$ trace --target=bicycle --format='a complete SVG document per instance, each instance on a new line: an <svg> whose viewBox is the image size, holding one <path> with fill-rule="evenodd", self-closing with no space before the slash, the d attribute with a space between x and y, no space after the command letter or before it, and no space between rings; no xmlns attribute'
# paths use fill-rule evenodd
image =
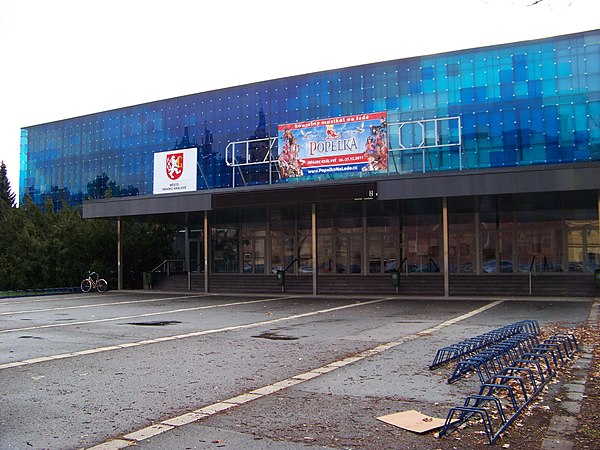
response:
<svg viewBox="0 0 600 450"><path fill-rule="evenodd" d="M107 288L107 283L105 279L99 278L99 274L95 272L88 271L88 278L84 279L81 283L81 291L87 293L94 289L101 293L105 292Z"/></svg>

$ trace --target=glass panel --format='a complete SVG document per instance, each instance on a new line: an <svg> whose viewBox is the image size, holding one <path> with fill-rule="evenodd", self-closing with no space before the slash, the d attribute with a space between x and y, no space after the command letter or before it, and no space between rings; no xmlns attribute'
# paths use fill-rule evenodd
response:
<svg viewBox="0 0 600 450"><path fill-rule="evenodd" d="M208 189L285 182L269 164L258 164L265 153L264 145L253 144L238 157L252 164L236 171L226 164L225 156L230 143L277 136L277 125L383 111L388 112L388 122L461 116L463 145L468 155L469 169L600 160L600 152L592 150L589 143L598 133L598 125L589 109L600 84L597 45L599 30L565 36L363 65L232 87L152 102L24 128L21 134L22 163L19 190L22 196L28 193L41 207L49 197L59 208L63 199L75 205L90 197L115 197L152 194L153 187L153 154L161 151L194 148L198 149L198 189ZM390 159L390 171L399 173L457 169L457 154L431 150L431 160L424 164L421 151L395 152ZM411 124L401 131L393 130L392 146L398 148L399 133L406 144L432 143L436 138L427 124L425 133ZM324 180L371 176L368 171L339 171L314 176ZM437 139L455 141L454 129L438 129ZM275 144L273 156L276 160L278 150ZM480 120L478 116L488 114L488 119Z"/></svg>
<svg viewBox="0 0 600 450"><path fill-rule="evenodd" d="M298 230L298 261L297 265L299 274L308 274L312 273L312 246L311 235L310 230Z"/></svg>
<svg viewBox="0 0 600 450"><path fill-rule="evenodd" d="M317 253L318 257L318 273L335 273L335 264L333 258L333 250L331 233L318 232L318 249Z"/></svg>
<svg viewBox="0 0 600 450"><path fill-rule="evenodd" d="M274 231L272 230L270 235L271 251L270 259L271 263L270 271L274 273L278 270L283 270L285 267L283 238L283 234L279 231Z"/></svg>
<svg viewBox="0 0 600 450"><path fill-rule="evenodd" d="M438 272L441 270L440 259L441 228L436 216L410 216L405 219L403 228L405 264L401 270L411 272Z"/></svg>
<svg viewBox="0 0 600 450"><path fill-rule="evenodd" d="M349 237L349 272L354 274L358 274L362 273L362 254L363 250L362 239L362 233L360 234L354 234Z"/></svg>
<svg viewBox="0 0 600 450"><path fill-rule="evenodd" d="M379 273L383 271L383 245L384 235L369 232L369 273Z"/></svg>
<svg viewBox="0 0 600 450"><path fill-rule="evenodd" d="M241 214L242 220L242 240L243 246L241 255L241 265L243 273L265 273L265 253L266 231L266 212L265 208L257 208L251 209L243 210Z"/></svg>
<svg viewBox="0 0 600 450"><path fill-rule="evenodd" d="M566 220L567 227L568 257L568 270L572 272L594 272L595 269L600 268L600 235L598 231L598 220Z"/></svg>
<svg viewBox="0 0 600 450"><path fill-rule="evenodd" d="M336 243L336 249L334 265L334 269L336 273L348 273L349 271L350 262L349 258L350 248L348 236L344 234L336 234L335 245Z"/></svg>
<svg viewBox="0 0 600 450"><path fill-rule="evenodd" d="M230 228L212 228L211 232L212 252L214 256L212 263L212 271L216 273L224 272L227 273L234 273L239 272L239 245L238 230Z"/></svg>
<svg viewBox="0 0 600 450"><path fill-rule="evenodd" d="M265 239L256 239L254 245L254 269L255 273L265 273Z"/></svg>
<svg viewBox="0 0 600 450"><path fill-rule="evenodd" d="M190 240L189 243L190 267L190 272L194 273L200 271L201 260L199 258L199 242L196 240Z"/></svg>
<svg viewBox="0 0 600 450"><path fill-rule="evenodd" d="M596 226L596 230L587 230L587 237L586 241L587 245L586 251L587 263L587 270L591 272L595 270L600 268L600 234L598 230L598 223L596 222L591 224Z"/></svg>
<svg viewBox="0 0 600 450"><path fill-rule="evenodd" d="M472 231L473 224L469 226L453 226L450 228L454 231L449 234L449 272L454 273L458 272L463 273L473 273L475 270L475 260L474 256L475 242L475 237Z"/></svg>

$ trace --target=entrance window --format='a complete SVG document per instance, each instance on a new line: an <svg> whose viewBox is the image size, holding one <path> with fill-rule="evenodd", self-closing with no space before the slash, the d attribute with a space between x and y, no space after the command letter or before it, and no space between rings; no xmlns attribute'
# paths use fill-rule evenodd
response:
<svg viewBox="0 0 600 450"><path fill-rule="evenodd" d="M242 229L240 261L240 268L243 273L254 273L261 274L265 273L266 239L266 213L264 208L243 209L241 213L242 221Z"/></svg>
<svg viewBox="0 0 600 450"><path fill-rule="evenodd" d="M443 270L441 259L442 235L441 216L439 212L441 208L438 201L430 201L424 200L414 201L406 201L402 206L402 252L404 259L401 267L402 271L420 273L439 272Z"/></svg>
<svg viewBox="0 0 600 450"><path fill-rule="evenodd" d="M195 273L204 272L204 247L203 230L190 230L189 235L189 239L188 243L189 247L189 268L190 272Z"/></svg>
<svg viewBox="0 0 600 450"><path fill-rule="evenodd" d="M239 237L237 228L229 227L212 228L211 232L212 254L214 255L212 265L212 272L215 273L223 272L228 273L235 273L239 272Z"/></svg>
<svg viewBox="0 0 600 450"><path fill-rule="evenodd" d="M571 272L594 272L594 270L600 268L600 235L598 231L598 220L566 220L567 231L568 255L568 270Z"/></svg>
<svg viewBox="0 0 600 450"><path fill-rule="evenodd" d="M473 273L475 270L475 237L473 216L465 214L458 214L451 217L452 221L449 225L449 244L448 248L449 256L449 273Z"/></svg>
<svg viewBox="0 0 600 450"><path fill-rule="evenodd" d="M398 204L395 200L389 202L373 203L367 204L367 232L368 254L368 273L388 273L400 269L401 262L400 245L400 236Z"/></svg>
<svg viewBox="0 0 600 450"><path fill-rule="evenodd" d="M240 233L240 218L239 211L217 211L212 216L210 236L211 246L211 273L237 273L240 269Z"/></svg>
<svg viewBox="0 0 600 450"><path fill-rule="evenodd" d="M311 228L311 208L304 206L295 207L273 207L270 211L270 272L287 269L288 273L308 274L312 273Z"/></svg>
<svg viewBox="0 0 600 450"><path fill-rule="evenodd" d="M244 273L265 273L265 230L251 230L253 231L244 230L242 241L242 269Z"/></svg>
<svg viewBox="0 0 600 450"><path fill-rule="evenodd" d="M318 270L320 274L332 273L343 274L362 274L363 266L363 219L362 204L356 202L334 205L320 205L317 210L317 232L318 240L317 244Z"/></svg>

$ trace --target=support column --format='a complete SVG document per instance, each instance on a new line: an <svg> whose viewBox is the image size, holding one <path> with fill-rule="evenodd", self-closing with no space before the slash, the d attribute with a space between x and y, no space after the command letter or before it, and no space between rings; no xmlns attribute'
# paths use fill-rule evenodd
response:
<svg viewBox="0 0 600 450"><path fill-rule="evenodd" d="M449 298L449 240L448 217L447 198L443 197L442 217L443 237L443 245L444 283L444 296Z"/></svg>
<svg viewBox="0 0 600 450"><path fill-rule="evenodd" d="M316 205L313 203L311 206L311 237L312 269L312 277L313 295L317 295L318 291L317 278L318 274L317 257L317 230L316 209Z"/></svg>
<svg viewBox="0 0 600 450"><path fill-rule="evenodd" d="M122 220L120 216L117 219L117 289L122 291L123 287L123 263L122 265L123 257L123 252L121 235L122 233Z"/></svg>
<svg viewBox="0 0 600 450"><path fill-rule="evenodd" d="M265 208L266 219L265 224L265 253L264 258L265 274L270 274L272 265L271 262L271 217L271 209L268 205Z"/></svg>
<svg viewBox="0 0 600 450"><path fill-rule="evenodd" d="M184 269L187 273L187 287L188 291L191 291L191 267L190 260L189 237L189 230L188 219L186 216L186 223L184 231L184 239L185 243L184 256Z"/></svg>
<svg viewBox="0 0 600 450"><path fill-rule="evenodd" d="M362 201L362 246L361 271L364 276L367 276L369 272L369 264L370 256L368 253L369 249L368 240L368 228L367 211L367 207L366 202Z"/></svg>
<svg viewBox="0 0 600 450"><path fill-rule="evenodd" d="M210 246L209 248L210 241L208 211L204 211L204 231L203 235L204 245L204 292L207 293L209 292L209 280L210 258Z"/></svg>
<svg viewBox="0 0 600 450"><path fill-rule="evenodd" d="M474 216L475 234L475 251L474 272L477 276L481 274L482 255L481 240L481 225L479 207L479 197L475 197L475 212Z"/></svg>

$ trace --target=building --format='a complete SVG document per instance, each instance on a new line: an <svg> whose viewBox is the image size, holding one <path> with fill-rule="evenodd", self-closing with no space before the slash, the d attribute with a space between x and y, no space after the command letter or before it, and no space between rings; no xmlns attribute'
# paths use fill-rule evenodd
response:
<svg viewBox="0 0 600 450"><path fill-rule="evenodd" d="M181 287L204 291L244 290L320 293L399 293L453 296L474 294L595 295L593 272L600 263L600 29L564 36L377 63L260 82L122 108L21 129L21 190L41 205L48 199L82 204L85 218L137 219L180 224L183 234ZM274 274L279 273L286 283L281 288Z"/></svg>

